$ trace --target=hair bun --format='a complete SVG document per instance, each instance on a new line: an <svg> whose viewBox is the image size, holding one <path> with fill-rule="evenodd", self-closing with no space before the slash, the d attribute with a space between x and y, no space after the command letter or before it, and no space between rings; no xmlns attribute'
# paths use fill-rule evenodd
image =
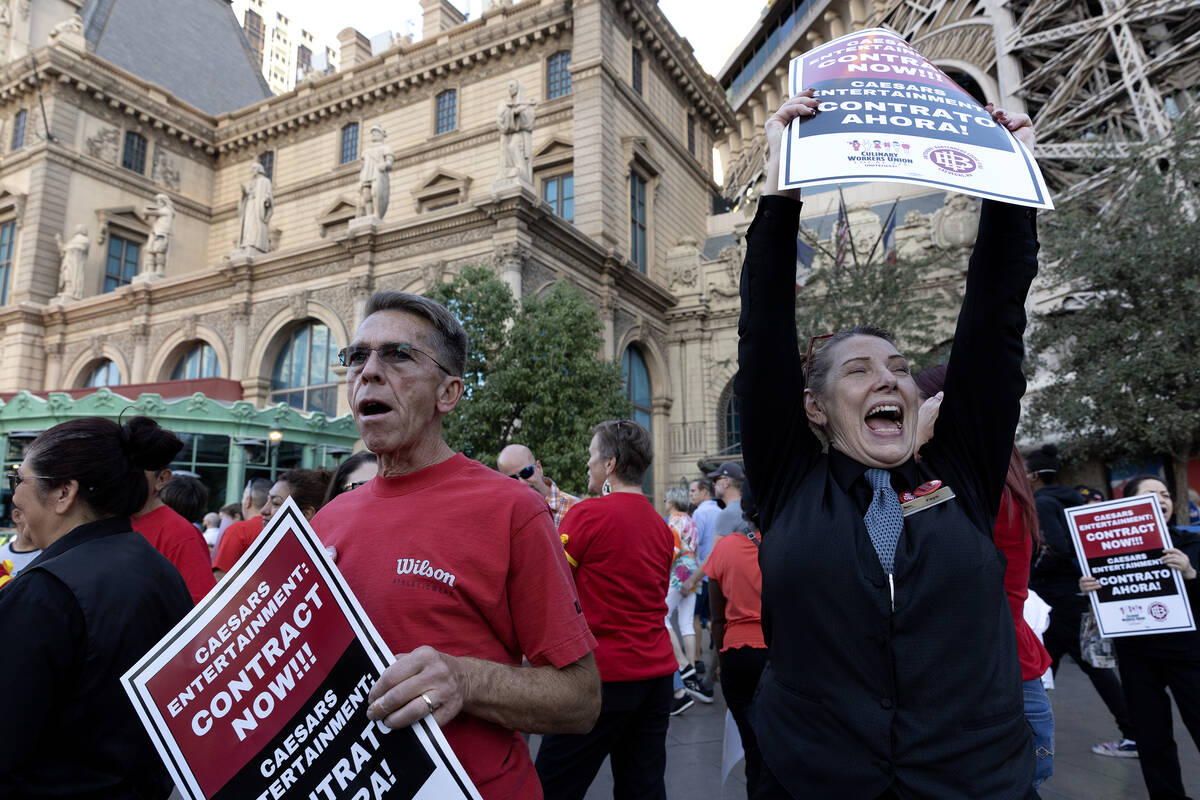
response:
<svg viewBox="0 0 1200 800"><path fill-rule="evenodd" d="M144 471L157 471L167 467L183 447L183 443L174 433L159 426L157 422L146 416L135 416L123 425L121 438L122 448L134 466Z"/></svg>

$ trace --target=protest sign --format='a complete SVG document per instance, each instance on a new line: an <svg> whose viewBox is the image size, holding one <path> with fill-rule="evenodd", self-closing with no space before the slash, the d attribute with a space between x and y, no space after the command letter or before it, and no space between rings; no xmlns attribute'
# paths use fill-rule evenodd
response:
<svg viewBox="0 0 1200 800"><path fill-rule="evenodd" d="M430 715L408 729L392 731L366 718L368 690L393 657L290 497L223 581L161 641L122 677L122 683L183 796L191 800L235 798L239 800L335 800L435 800L480 797Z"/></svg>
<svg viewBox="0 0 1200 800"><path fill-rule="evenodd" d="M1102 587L1090 595L1097 624L1103 638L1196 630L1195 624L1180 573L1161 562L1163 549L1172 546L1157 499L1153 494L1067 508L1068 525L1084 576L1094 577Z"/></svg>
<svg viewBox="0 0 1200 800"><path fill-rule="evenodd" d="M898 35L884 29L870 29L842 36L791 61L789 81L791 95L813 87L820 102L818 115L793 121L784 136L779 189L787 189L843 181L887 181L927 185L1017 204L1049 209L1054 208L1042 175L1031 153L1006 130L995 122L978 102Z"/></svg>

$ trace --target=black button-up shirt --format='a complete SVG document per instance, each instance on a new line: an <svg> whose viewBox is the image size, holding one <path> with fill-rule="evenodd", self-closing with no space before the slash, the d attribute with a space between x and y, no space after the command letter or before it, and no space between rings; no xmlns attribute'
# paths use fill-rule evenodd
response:
<svg viewBox="0 0 1200 800"><path fill-rule="evenodd" d="M168 796L172 785L165 768L118 679L192 608L191 597L179 572L139 534L131 531L128 518L109 518L80 525L56 541L0 591L0 681L5 703L0 715L0 797L146 798Z"/></svg>
<svg viewBox="0 0 1200 800"><path fill-rule="evenodd" d="M895 557L894 594L862 521L872 494L863 474L867 467L837 451L825 452L810 428L802 404L804 385L794 322L794 276L799 204L785 198L763 197L750 233L743 275L737 391L742 405L744 460L759 503L762 526L763 622L770 660L756 702L756 730L764 758L777 779L796 797L875 798L890 788L905 798L1021 798L1032 783L1034 763L1028 725L1024 722L1020 672L1012 621L1003 586L1004 561L991 539L1025 384L1021 371L1025 295L1036 272L1037 245L1032 211L985 201L934 437L918 463L911 460L891 471L892 486L899 492L938 478L954 492L955 498L907 516ZM904 423L915 424L915 409Z"/></svg>

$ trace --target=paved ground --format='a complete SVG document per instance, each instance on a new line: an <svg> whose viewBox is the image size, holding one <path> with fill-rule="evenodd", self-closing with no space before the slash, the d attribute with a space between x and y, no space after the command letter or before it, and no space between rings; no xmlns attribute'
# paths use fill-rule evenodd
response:
<svg viewBox="0 0 1200 800"><path fill-rule="evenodd" d="M1066 663L1059 671L1057 688L1050 693L1056 719L1056 773L1041 789L1043 800L1144 800L1147 796L1136 759L1121 759L1097 756L1089 752L1092 743L1117 737L1118 731L1088 681L1073 663ZM720 780L720 762L725 708L717 688L717 701L708 706L697 704L680 716L672 718L668 738L667 788L669 800L738 800L746 797L744 777L740 763L723 787ZM1176 716L1175 730L1186 784L1193 795L1200 796L1200 754ZM607 800L612 797L611 775L606 763L587 795L587 800Z"/></svg>

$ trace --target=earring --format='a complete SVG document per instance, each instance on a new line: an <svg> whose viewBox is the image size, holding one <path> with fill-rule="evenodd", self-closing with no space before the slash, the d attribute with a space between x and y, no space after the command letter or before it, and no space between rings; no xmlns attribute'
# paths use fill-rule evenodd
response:
<svg viewBox="0 0 1200 800"><path fill-rule="evenodd" d="M612 487L609 480L607 478L602 485L602 495L606 496L612 493Z"/></svg>

